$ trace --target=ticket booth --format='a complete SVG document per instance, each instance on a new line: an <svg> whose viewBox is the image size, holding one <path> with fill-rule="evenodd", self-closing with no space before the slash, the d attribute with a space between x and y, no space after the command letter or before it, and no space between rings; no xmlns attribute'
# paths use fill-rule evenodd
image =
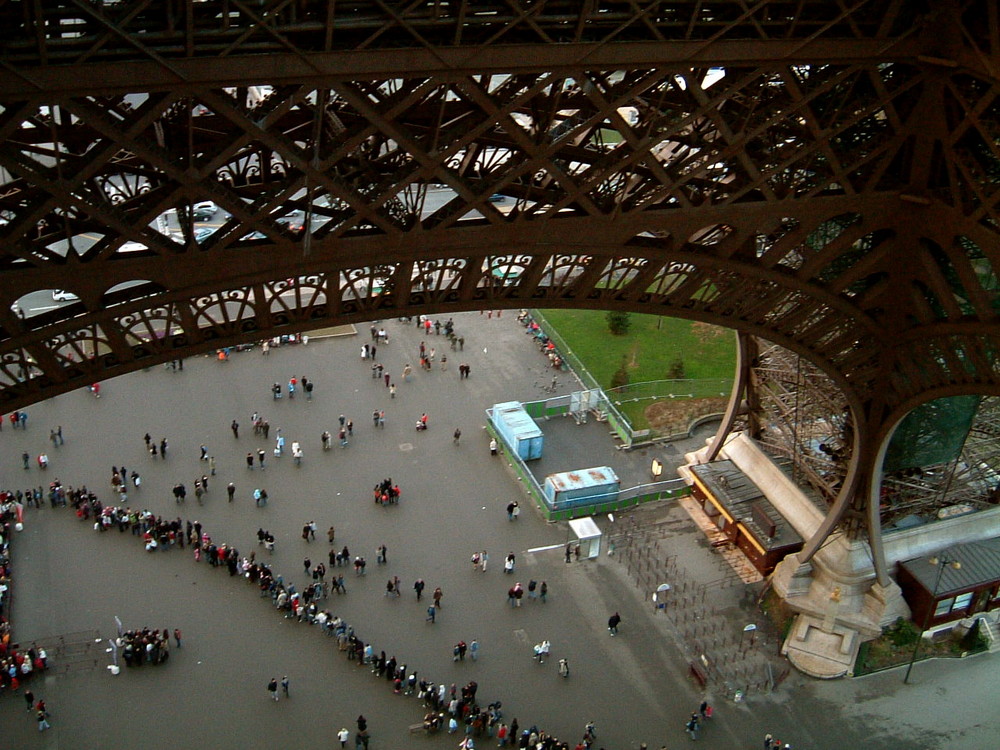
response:
<svg viewBox="0 0 1000 750"><path fill-rule="evenodd" d="M598 557L600 553L602 532L591 517L569 520L570 534L570 544L580 546L579 559L593 559Z"/></svg>

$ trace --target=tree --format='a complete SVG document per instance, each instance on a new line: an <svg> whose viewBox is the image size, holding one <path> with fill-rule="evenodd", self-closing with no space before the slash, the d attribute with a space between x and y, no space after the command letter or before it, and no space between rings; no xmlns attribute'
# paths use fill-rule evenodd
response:
<svg viewBox="0 0 1000 750"><path fill-rule="evenodd" d="M618 336L622 336L628 334L631 322L629 312L611 311L606 314L606 318L611 334Z"/></svg>
<svg viewBox="0 0 1000 750"><path fill-rule="evenodd" d="M628 384L630 380L627 363L627 357L623 354L620 366L613 374L611 378L611 387L614 388L620 387Z"/></svg>
<svg viewBox="0 0 1000 750"><path fill-rule="evenodd" d="M672 361L669 367L668 374L668 379L681 380L686 379L685 368L683 360L679 356Z"/></svg>

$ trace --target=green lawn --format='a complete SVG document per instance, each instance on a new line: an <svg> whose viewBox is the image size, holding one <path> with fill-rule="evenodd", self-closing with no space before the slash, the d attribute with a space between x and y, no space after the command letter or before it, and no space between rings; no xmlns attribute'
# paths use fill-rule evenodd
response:
<svg viewBox="0 0 1000 750"><path fill-rule="evenodd" d="M690 379L733 378L736 350L735 333L730 330L681 319L637 314L630 314L631 325L627 336L614 336L609 331L604 312L584 310L543 310L542 314L553 325L572 351L584 364L602 387L609 388L613 374L625 356L631 383L668 379L672 363L679 358L683 362L685 377Z"/></svg>

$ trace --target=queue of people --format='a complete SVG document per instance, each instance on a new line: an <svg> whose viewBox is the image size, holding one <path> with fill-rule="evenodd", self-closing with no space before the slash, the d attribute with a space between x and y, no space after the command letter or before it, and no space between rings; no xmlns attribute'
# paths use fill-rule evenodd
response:
<svg viewBox="0 0 1000 750"><path fill-rule="evenodd" d="M10 596L13 572L10 542L12 535L20 522L20 504L16 502L14 492L0 492L0 694L19 689L23 684L27 692L29 683L48 668L48 656L45 649L33 644L25 650L12 640L11 624L9 618ZM28 706L30 711L33 703L29 701Z"/></svg>
<svg viewBox="0 0 1000 750"><path fill-rule="evenodd" d="M90 493L86 493L79 505L86 516L100 519L99 528L119 528L123 533L130 528L148 544L149 539L164 539L155 549L183 549L186 542L195 549L195 561L205 558L215 567L226 567L233 578L237 576L258 589L261 598L265 598L288 619L315 626L326 636L336 642L338 650L359 667L367 666L376 678L385 679L394 694L419 697L426 710L418 728L431 732L447 727L453 733L463 728L470 748L473 738L486 737L495 738L501 746L542 748L546 750L569 750L570 745L534 726L521 730L516 718L509 724L504 722L499 700L483 706L477 698L478 685L473 681L459 690L455 684L437 683L421 677L417 671L381 650L376 657L374 645L364 641L350 624L330 611L325 602L331 590L347 594L342 575L332 577L332 586L319 576L301 589L274 572L268 564L256 560L256 552L242 557L235 546L214 543L210 535L197 522L166 521L147 511L136 512L127 507L105 506ZM124 655L129 647L132 667L144 663L160 664L169 657L169 633L164 631L135 631L120 637ZM261 529L257 536L265 545L269 533ZM349 551L345 548L337 557L349 560ZM175 630L176 646L180 647L180 630Z"/></svg>

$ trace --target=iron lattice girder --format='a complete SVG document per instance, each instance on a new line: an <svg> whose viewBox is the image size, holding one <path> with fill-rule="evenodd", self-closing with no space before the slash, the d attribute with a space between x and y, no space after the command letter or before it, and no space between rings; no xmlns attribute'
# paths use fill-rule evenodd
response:
<svg viewBox="0 0 1000 750"><path fill-rule="evenodd" d="M996 20L988 0L931 3L872 0L848 4L817 0L738 2L610 2L606 0L567 0L487 2L464 0L327 3L274 0L254 4L218 0L192 4L168 0L91 4L52 0L43 4L11 3L0 6L0 20L6 33L0 40L0 51L13 75L0 82L0 94L67 91L67 86L100 80L109 90L171 88L181 84L245 80L248 66L272 81L303 81L314 75L369 78L409 71L416 73L464 70L508 72L515 61L549 70L582 65L607 69L619 66L728 64L751 60L779 60L817 63L906 58L921 51L910 42L927 30L961 25L964 44L954 45L960 63L982 71L983 57L995 53L996 38L987 31ZM82 73L90 65L97 75L59 81L59 70L69 66Z"/></svg>
<svg viewBox="0 0 1000 750"><path fill-rule="evenodd" d="M483 3L355 3L330 16L288 16L330 5L266 3L232 18L216 3L150 2L105 9L56 2L21 7L7 28L32 32L0 38L9 75L0 84L0 164L11 177L0 192L2 292L0 382L11 406L189 351L327 323L404 312L532 305L629 309L692 317L754 332L818 362L848 393L853 407L881 415L941 392L996 389L998 165L995 127L1000 111L993 52L997 26L986 2L940 3L939 16L906 2L713 3L710 19L703 3L586 3L498 4L499 13L463 25L448 13L478 10ZM7 307L31 291L70 287L84 299L79 305L21 320ZM209 198L234 214L206 242L196 243L190 205ZM181 218L178 237L149 225L171 207ZM302 232L289 231L277 221L291 207L305 213ZM430 184L447 185L450 197L437 207L427 204ZM494 191L511 197L503 210L488 201ZM212 302L221 290L230 290L232 304ZM126 239L142 242L147 250L122 249ZM276 86L252 98L249 85ZM434 5L441 17L417 17ZM715 65L726 74L709 85Z"/></svg>

